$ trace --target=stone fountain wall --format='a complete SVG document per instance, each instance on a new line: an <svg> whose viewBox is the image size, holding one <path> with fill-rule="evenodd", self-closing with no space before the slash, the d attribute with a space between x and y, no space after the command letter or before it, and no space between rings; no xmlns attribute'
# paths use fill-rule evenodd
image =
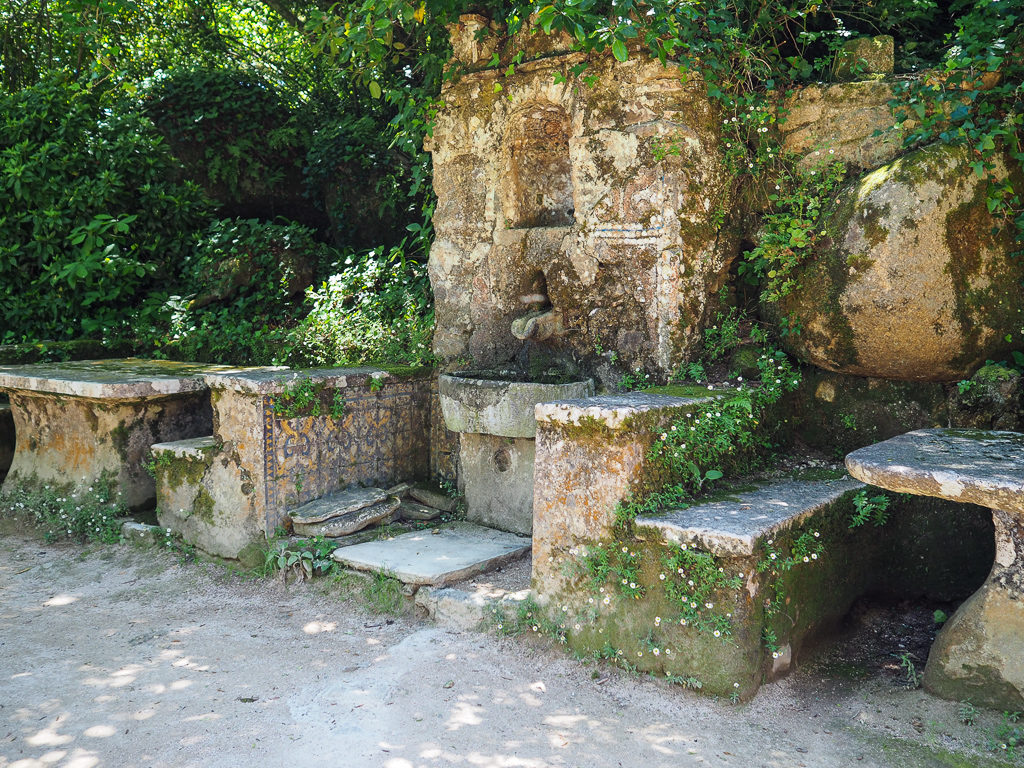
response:
<svg viewBox="0 0 1024 768"><path fill-rule="evenodd" d="M525 51L525 61L509 73L509 60L487 67L501 37L477 41L476 32L488 22L480 16L466 16L451 29L456 60L470 70L444 87L444 104L428 147L432 153L438 202L434 218L436 237L428 265L438 308L434 350L444 360L491 366L515 359L525 343L511 334L512 323L530 309L522 298L533 296L542 310L551 309L558 330L545 343L556 355L583 360L602 350L616 350L622 365L663 372L698 347L701 330L735 255L735 243L722 236L721 220L728 206L730 182L719 153L717 123L701 83L684 83L677 68L639 59L620 63L608 56L590 60L591 87L569 71L584 60L559 36L525 36L506 48ZM659 160L654 151L659 140L672 140L681 151Z"/></svg>

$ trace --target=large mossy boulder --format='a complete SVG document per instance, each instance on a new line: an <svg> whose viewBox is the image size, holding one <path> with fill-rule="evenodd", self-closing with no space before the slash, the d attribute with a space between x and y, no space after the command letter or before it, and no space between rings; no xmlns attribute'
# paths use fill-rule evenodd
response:
<svg viewBox="0 0 1024 768"><path fill-rule="evenodd" d="M967 148L933 144L879 168L843 189L825 226L826 236L812 259L800 267L796 275L799 287L772 310L799 320L803 332L786 338L791 351L807 363L841 373L908 381L950 381L964 378L987 359L996 357L1019 340L1024 321L1024 260L1010 258L1013 237L1007 227L995 232L996 222L987 210L986 183L971 170ZM997 157L995 172L1000 178L1012 174L1019 184L1020 169Z"/></svg>

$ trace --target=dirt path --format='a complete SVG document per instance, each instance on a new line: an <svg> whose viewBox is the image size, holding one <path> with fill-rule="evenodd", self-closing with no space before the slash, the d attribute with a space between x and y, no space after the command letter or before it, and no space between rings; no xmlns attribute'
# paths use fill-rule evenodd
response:
<svg viewBox="0 0 1024 768"><path fill-rule="evenodd" d="M972 727L958 723L958 706L878 679L856 682L808 670L762 690L751 705L734 706L602 666L580 664L544 642L451 631L412 619L380 617L316 585L284 588L276 581L245 581L214 565L179 565L173 556L121 547L87 548L47 545L10 537L0 540L0 768L131 766L328 766L402 768L443 765L482 768L737 766L741 767L980 766L1007 764L987 749L987 736L997 725L996 713L983 713Z"/></svg>

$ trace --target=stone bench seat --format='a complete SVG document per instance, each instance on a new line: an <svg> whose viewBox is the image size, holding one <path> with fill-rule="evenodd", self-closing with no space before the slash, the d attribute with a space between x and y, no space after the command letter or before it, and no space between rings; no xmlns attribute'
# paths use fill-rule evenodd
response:
<svg viewBox="0 0 1024 768"><path fill-rule="evenodd" d="M753 557L762 543L809 521L814 515L839 501L848 494L865 487L863 483L846 478L833 481L802 482L798 481L782 481L741 493L728 499L670 511L662 516L640 516L635 523L637 527L657 530L667 543L694 546L717 556L730 557Z"/></svg>
<svg viewBox="0 0 1024 768"><path fill-rule="evenodd" d="M88 487L105 478L113 482L127 506L137 508L152 505L155 494L153 480L145 471L151 445L209 433L212 429L209 391L202 375L229 368L202 364L130 358L0 367L0 392L9 396L16 436L14 455L2 491L8 495L18 488L30 490L42 483L53 484L71 491L88 492Z"/></svg>
<svg viewBox="0 0 1024 768"><path fill-rule="evenodd" d="M216 372L203 376L212 401L212 436L154 446L154 462L157 478L157 513L159 522L208 554L246 561L264 547L267 538L298 516L297 533L326 533L325 521L335 520L332 531L340 532L343 509L335 508L350 487L365 486L388 488L404 481L427 479L431 469L432 379L429 371L395 374L379 368L338 368L298 370L270 367ZM326 505L327 518L302 522L302 516L316 508L323 514Z"/></svg>
<svg viewBox="0 0 1024 768"><path fill-rule="evenodd" d="M967 429L927 429L913 431L852 452L845 459L850 474L873 485L894 491L989 507L994 533L994 553L988 578L947 621L933 643L923 677L925 689L951 700L965 700L1008 711L1024 710L1024 433Z"/></svg>

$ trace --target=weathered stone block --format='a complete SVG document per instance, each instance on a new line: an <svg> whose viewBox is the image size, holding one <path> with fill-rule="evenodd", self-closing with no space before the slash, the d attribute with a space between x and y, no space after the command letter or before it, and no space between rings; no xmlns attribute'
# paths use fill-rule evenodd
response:
<svg viewBox="0 0 1024 768"><path fill-rule="evenodd" d="M533 527L535 440L527 438L511 438L480 434L465 433L460 436L460 475L464 487L468 520L503 530L529 535Z"/></svg>
<svg viewBox="0 0 1024 768"><path fill-rule="evenodd" d="M562 384L503 380L499 378L501 372L482 372L475 374L459 373L439 376L439 390L445 422L449 430L461 433L475 433L514 438L533 438L537 432L534 409L537 403L585 397L593 394L594 386L591 380L569 382Z"/></svg>
<svg viewBox="0 0 1024 768"><path fill-rule="evenodd" d="M880 36L856 38L844 42L836 58L834 73L837 79L864 79L872 75L891 75L894 70L894 38L889 35L878 35Z"/></svg>
<svg viewBox="0 0 1024 768"><path fill-rule="evenodd" d="M623 365L666 371L700 345L703 325L736 253L735 242L723 235L715 211L728 208L733 186L718 149L718 121L700 83L683 82L679 70L637 57L621 64L609 56L590 61L595 87L575 87L570 69L584 59L556 35L532 35L514 44L527 57L506 77L507 64L480 68L444 85L444 106L431 141L438 201L434 219L436 238L428 267L438 307L434 351L446 361L470 355L477 366L490 367L515 359L529 339L517 338L509 331L527 312L525 298L542 293L540 308L551 322L545 345L555 356L588 360L597 345L615 346ZM476 18L452 31L457 53L470 66L479 61L479 44L466 36L483 22ZM661 153L667 141L674 151Z"/></svg>
<svg viewBox="0 0 1024 768"><path fill-rule="evenodd" d="M892 111L888 103L894 97L892 81L863 81L853 83L808 85L798 90L784 103L785 120L780 125L784 150L803 156L801 165L809 167L838 160L844 161L851 167L871 169L891 161L903 152L902 140L908 125L898 130L894 128Z"/></svg>
<svg viewBox="0 0 1024 768"><path fill-rule="evenodd" d="M686 398L633 393L625 395L597 397L537 405L536 412L538 428L534 476L533 525L534 554L532 583L540 601L557 592L564 575L559 564L570 550L584 544L609 538L613 534L616 506L631 495L655 484L659 471L648 458L648 453L657 433L679 416L697 408L710 398Z"/></svg>

